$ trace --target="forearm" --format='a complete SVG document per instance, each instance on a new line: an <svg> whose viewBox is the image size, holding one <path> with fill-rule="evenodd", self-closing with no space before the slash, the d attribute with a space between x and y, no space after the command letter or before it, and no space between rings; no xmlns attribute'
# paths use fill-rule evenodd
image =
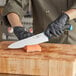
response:
<svg viewBox="0 0 76 76"><path fill-rule="evenodd" d="M19 26L23 27L22 24L18 15L14 13L11 13L7 15L7 17L9 21L9 22L13 28L14 27Z"/></svg>
<svg viewBox="0 0 76 76"><path fill-rule="evenodd" d="M71 20L76 18L76 9L71 9L65 12L69 17L70 19Z"/></svg>

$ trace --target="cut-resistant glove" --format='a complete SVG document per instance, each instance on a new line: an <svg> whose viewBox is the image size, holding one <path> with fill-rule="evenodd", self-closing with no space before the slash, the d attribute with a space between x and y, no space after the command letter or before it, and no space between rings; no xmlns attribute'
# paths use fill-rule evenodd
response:
<svg viewBox="0 0 76 76"><path fill-rule="evenodd" d="M14 33L17 37L20 41L21 40L25 38L27 38L33 36L33 33L32 33L25 31L24 27L14 27Z"/></svg>
<svg viewBox="0 0 76 76"><path fill-rule="evenodd" d="M58 37L64 33L64 27L66 29L68 28L68 26L66 25L67 24L67 22L69 20L69 16L66 14L65 13L61 14L61 16L58 17L56 20L49 24L45 30L45 31L44 31L45 35L47 35L50 38L51 36ZM70 27L70 26L69 27Z"/></svg>

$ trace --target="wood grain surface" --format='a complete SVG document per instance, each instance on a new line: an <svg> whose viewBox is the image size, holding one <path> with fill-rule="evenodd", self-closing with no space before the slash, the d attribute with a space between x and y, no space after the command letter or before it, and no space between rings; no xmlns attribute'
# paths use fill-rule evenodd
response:
<svg viewBox="0 0 76 76"><path fill-rule="evenodd" d="M42 49L42 51L40 52L33 52L27 53L25 50L21 49L8 49L7 46L12 43L14 42L12 41L2 41L4 42L0 42L0 73L18 74L21 74L25 75L25 74L29 75L33 75L34 76L34 75L38 76L36 75L41 76L75 76L76 74L76 45L72 45L60 44L56 44L46 43L40 44L40 45Z"/></svg>

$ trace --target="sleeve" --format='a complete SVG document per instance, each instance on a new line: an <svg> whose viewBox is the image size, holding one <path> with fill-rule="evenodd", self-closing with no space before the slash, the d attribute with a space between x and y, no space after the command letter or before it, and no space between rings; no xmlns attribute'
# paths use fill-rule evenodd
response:
<svg viewBox="0 0 76 76"><path fill-rule="evenodd" d="M16 13L20 18L21 20L24 14L23 6L23 2L22 1L24 0L8 0L8 1L5 6L3 12L2 17L5 24L6 25L10 24L9 23L8 18L7 20L7 15L10 13ZM26 5L27 5L27 4L26 3Z"/></svg>

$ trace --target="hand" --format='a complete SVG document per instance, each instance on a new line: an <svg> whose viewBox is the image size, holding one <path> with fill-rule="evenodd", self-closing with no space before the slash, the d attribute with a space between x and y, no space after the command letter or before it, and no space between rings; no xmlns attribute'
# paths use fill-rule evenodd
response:
<svg viewBox="0 0 76 76"><path fill-rule="evenodd" d="M54 21L48 25L48 26L44 32L49 38L52 36L58 37L64 33L64 29L63 29L66 25L67 21L69 20L69 16L66 14L64 13ZM67 27L66 26L66 28L67 28Z"/></svg>
<svg viewBox="0 0 76 76"><path fill-rule="evenodd" d="M14 27L14 32L17 37L19 40L30 37L31 36L33 36L33 34L24 30L24 27Z"/></svg>

